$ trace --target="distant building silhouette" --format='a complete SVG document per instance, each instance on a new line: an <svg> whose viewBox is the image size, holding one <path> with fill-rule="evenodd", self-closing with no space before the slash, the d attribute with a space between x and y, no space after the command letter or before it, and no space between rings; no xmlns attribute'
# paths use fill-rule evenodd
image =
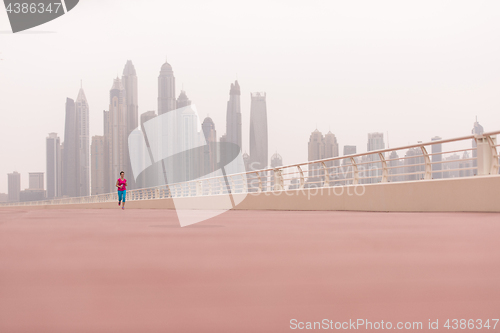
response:
<svg viewBox="0 0 500 333"><path fill-rule="evenodd" d="M350 145L345 145L343 149L343 156L353 155L356 154L356 146ZM342 160L342 164L345 165L349 164L350 165L352 163L350 158L345 158Z"/></svg>
<svg viewBox="0 0 500 333"><path fill-rule="evenodd" d="M478 174L477 167L477 152L476 147L477 149L477 143L473 138L472 142L472 146L473 150L472 151L472 155L474 159L472 164L475 169L473 170L473 174L476 175ZM480 135L484 133L484 128L478 122L476 116L476 121L475 121L473 126L472 133L474 135Z"/></svg>
<svg viewBox="0 0 500 333"><path fill-rule="evenodd" d="M311 133L308 145L308 161L314 161L319 160L324 158L325 154L325 141L323 136L321 132L317 129ZM314 187L321 186L321 183L324 178L324 173L321 164L316 163L308 165L308 177L306 187Z"/></svg>
<svg viewBox="0 0 500 333"><path fill-rule="evenodd" d="M135 68L131 60L127 60L126 64L123 71L122 78L122 83L125 90L125 101L127 113L127 134L130 134L132 130L138 127L138 84L136 72Z"/></svg>
<svg viewBox="0 0 500 333"><path fill-rule="evenodd" d="M46 193L44 189L44 172L36 172L34 173L29 173L29 188L19 192L20 197L19 202L37 201L44 200L46 197Z"/></svg>
<svg viewBox="0 0 500 333"><path fill-rule="evenodd" d="M446 163L443 163L443 178L456 178L460 176L459 170L458 170L460 166L460 156L456 153L454 153L454 154L445 158Z"/></svg>
<svg viewBox="0 0 500 333"><path fill-rule="evenodd" d="M364 179L362 183L376 183L381 181L382 169L382 164L379 162L381 157L377 154L367 155L367 161L372 162L376 162L365 165L365 169L366 168L362 174L362 177L377 177L375 178ZM385 148L383 133L373 132L375 133L369 133L368 135L367 152L371 151L380 150Z"/></svg>
<svg viewBox="0 0 500 333"><path fill-rule="evenodd" d="M353 170L351 158L344 158L342 161L341 176L340 174L339 179L343 179L342 180L340 184L343 185L352 184L354 175ZM343 149L343 156L354 155L357 151L356 146L352 145L345 145Z"/></svg>
<svg viewBox="0 0 500 333"><path fill-rule="evenodd" d="M217 135L214 122L211 117L206 117L202 124L202 131L204 135L206 141L206 145L204 149L203 163L204 173L207 175L217 170L217 165L218 157L217 150L218 152L217 143Z"/></svg>
<svg viewBox="0 0 500 333"><path fill-rule="evenodd" d="M77 161L76 165L77 169L76 171L77 177L77 191L76 196L86 196L90 195L90 164L89 157L90 159L89 143L89 106L84 92L82 88L80 88L75 104L76 122L77 140L75 149L77 150Z"/></svg>
<svg viewBox="0 0 500 333"><path fill-rule="evenodd" d="M283 160L281 155L276 152L276 153L271 156L271 168L275 169L276 168L283 166ZM274 173L273 173L271 181L272 185L275 186L276 184Z"/></svg>
<svg viewBox="0 0 500 333"><path fill-rule="evenodd" d="M325 154L324 147L324 138L322 134L319 130L316 129L316 130L311 133L308 145L308 161L313 161L323 159Z"/></svg>
<svg viewBox="0 0 500 333"><path fill-rule="evenodd" d="M60 139L57 135L57 133L49 133L49 135L46 139L46 163L47 197L49 199L60 197L62 192L62 171L61 148Z"/></svg>
<svg viewBox="0 0 500 333"><path fill-rule="evenodd" d="M443 178L442 171L441 171L443 167L442 160L442 144L433 144L431 150L432 148L431 153L432 153L431 157L432 169L433 173L432 174L432 178L436 179L440 179ZM434 141L438 141L442 140L442 138L438 136L434 136L431 140Z"/></svg>
<svg viewBox="0 0 500 333"><path fill-rule="evenodd" d="M388 174L389 172L388 181L391 182L396 182L401 181L404 179L399 174L403 173L403 169L400 165L404 164L400 159L399 161L399 156L396 151L392 151L389 156L389 160L387 163L388 169L389 167Z"/></svg>
<svg viewBox="0 0 500 333"><path fill-rule="evenodd" d="M383 133L373 132L375 133L369 133L368 136L367 151L371 151L383 149L385 148L384 138L383 137Z"/></svg>
<svg viewBox="0 0 500 333"><path fill-rule="evenodd" d="M191 101L187 96L184 90L181 90L181 92L178 97L176 103L176 107L179 108L185 107L189 105L191 105Z"/></svg>
<svg viewBox="0 0 500 333"><path fill-rule="evenodd" d="M235 81L235 83L231 84L229 101L227 102L226 123L226 132L223 142L231 143L234 145L221 145L221 154L220 159L223 164L227 164L236 156L240 153L242 146L242 130L241 111L240 100L241 90L238 81ZM231 170L231 168L225 167L227 173L232 173L238 170Z"/></svg>
<svg viewBox="0 0 500 333"><path fill-rule="evenodd" d="M63 163L62 172L62 196L76 197L79 193L78 174L78 169L79 145L77 125L77 118L74 100L67 97L66 102L65 129L64 136L64 144L62 158L63 156L62 165Z"/></svg>
<svg viewBox="0 0 500 333"><path fill-rule="evenodd" d="M94 195L102 194L106 193L105 188L105 183L109 181L104 177L107 173L105 167L105 140L104 136L92 136L91 153L91 190L92 188L91 194Z"/></svg>
<svg viewBox="0 0 500 333"><path fill-rule="evenodd" d="M162 65L158 79L158 115L161 115L169 111L176 109L175 86L175 79L172 67L169 63L166 62Z"/></svg>
<svg viewBox="0 0 500 333"><path fill-rule="evenodd" d="M459 163L459 169L460 169L459 173L459 177L468 177L473 176L473 171L471 162L469 153L466 151L464 151L461 161Z"/></svg>
<svg viewBox="0 0 500 333"><path fill-rule="evenodd" d="M110 153L111 149L110 144L110 138L111 134L110 129L110 112L105 110L103 112L103 122L104 144L104 167L103 171L104 177L104 193L110 193L112 188L112 184L109 179L110 175Z"/></svg>
<svg viewBox="0 0 500 333"><path fill-rule="evenodd" d="M125 171L126 178L130 178L133 176L127 166L129 165L128 150L128 118L125 101L125 97L126 93L121 80L117 77L114 81L110 91L109 118L107 122L108 127L106 133L107 137L105 140L107 144L105 156L107 163L108 169L105 176L105 180L108 184L106 189L115 190L114 184L119 176L120 171Z"/></svg>
<svg viewBox="0 0 500 333"><path fill-rule="evenodd" d="M271 160L271 167L274 168L280 167L283 166L283 160L281 155L276 152L276 153L272 155Z"/></svg>
<svg viewBox="0 0 500 333"><path fill-rule="evenodd" d="M324 158L331 158L339 156L339 146L335 135L330 131L324 136ZM331 180L335 180L341 177L339 168L335 168L340 165L340 160L336 160L334 161L329 161L325 163L326 167L328 168L328 172Z"/></svg>
<svg viewBox="0 0 500 333"><path fill-rule="evenodd" d="M20 175L17 171L12 173L8 174L8 201L11 202L19 202L20 198L21 186L21 182Z"/></svg>
<svg viewBox="0 0 500 333"><path fill-rule="evenodd" d="M44 173L42 172L31 172L33 173L29 173L29 189L32 190L44 190Z"/></svg>
<svg viewBox="0 0 500 333"><path fill-rule="evenodd" d="M156 186L159 184L158 180L158 176L160 173L159 167L162 165L154 162L147 170L139 175L133 175L138 176L137 181L137 188L146 188ZM150 120L154 119L157 116L155 111L148 111L141 114L140 119L140 124L142 133L146 133L145 131L144 124ZM145 150L144 155L144 159L148 155L149 157L150 152Z"/></svg>
<svg viewBox="0 0 500 333"><path fill-rule="evenodd" d="M186 106L191 104L187 104L181 111L177 112L177 116L180 116L180 123L183 125L178 128L176 135L178 141L177 152L183 152L184 157L181 161L180 166L171 167L167 167L167 178L170 183L175 183L182 182L198 178L199 172L201 166L200 159L203 155L196 154L202 151L188 148L199 146L200 135L197 129L198 127L198 119L197 115L192 108Z"/></svg>
<svg viewBox="0 0 500 333"><path fill-rule="evenodd" d="M132 169L129 155L128 142L128 137L134 129L138 128L138 81L135 68L131 60L127 60L122 75L122 82L125 92L125 103L126 107L127 121L126 164L123 168L127 176L128 188L136 188L135 180L132 174Z"/></svg>
<svg viewBox="0 0 500 333"><path fill-rule="evenodd" d="M250 139L249 143L250 147L250 168L253 170L265 169L268 164L268 135L267 116L266 93L262 92L251 93L250 124Z"/></svg>
<svg viewBox="0 0 500 333"><path fill-rule="evenodd" d="M243 157L243 158L245 169L247 172L250 171L250 156L249 154L245 152L242 157Z"/></svg>
<svg viewBox="0 0 500 333"><path fill-rule="evenodd" d="M405 167L404 168L404 173L411 173L413 174L406 175L404 180L408 181L419 180L424 178L425 168L425 162L423 154L421 149L416 147L417 148L409 148L405 156L404 163Z"/></svg>
<svg viewBox="0 0 500 333"><path fill-rule="evenodd" d="M268 166L269 159L268 150L268 134L267 117L266 94L265 92L257 92L249 94L251 98L250 115L250 120L249 143L250 150L248 167L250 171L266 169ZM263 190L267 189L269 178L268 180L269 172L259 172ZM251 187L259 186L254 181L249 183Z"/></svg>
<svg viewBox="0 0 500 333"><path fill-rule="evenodd" d="M40 201L45 200L45 191L43 190L36 190L26 189L22 191L20 191L20 202Z"/></svg>

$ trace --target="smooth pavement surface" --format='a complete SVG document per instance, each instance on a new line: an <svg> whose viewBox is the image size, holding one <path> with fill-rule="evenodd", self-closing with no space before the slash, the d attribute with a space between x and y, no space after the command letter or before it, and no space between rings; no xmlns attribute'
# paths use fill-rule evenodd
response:
<svg viewBox="0 0 500 333"><path fill-rule="evenodd" d="M314 331L293 329L290 320L305 323L319 321L345 322L362 319L374 322L423 322L423 332L427 332L429 320L439 322L439 331L454 331L443 327L447 319L485 320L500 318L500 214L476 213L402 213L271 211L231 211L193 226L180 228L173 210L120 210L117 205L116 210L24 210L0 209L0 332L118 332L281 332ZM500 331L500 324L494 329L477 331Z"/></svg>

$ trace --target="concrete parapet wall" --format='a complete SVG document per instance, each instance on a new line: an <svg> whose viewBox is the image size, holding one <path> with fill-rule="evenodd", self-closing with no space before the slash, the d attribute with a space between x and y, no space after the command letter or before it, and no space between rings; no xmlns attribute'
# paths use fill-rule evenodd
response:
<svg viewBox="0 0 500 333"><path fill-rule="evenodd" d="M425 212L436 211L459 212L500 212L500 176L477 176L475 177L391 183L367 184L363 185L295 190L242 194L234 194L236 200L247 197L233 209L249 210L329 210L358 211L406 211ZM182 206L192 209L208 210L225 209L219 206L219 196L210 196L175 198L176 202L182 202ZM10 207L20 209L72 209L76 208L103 209L119 209L116 202L76 204ZM174 199L152 199L154 200L128 201L125 207L133 209L174 209Z"/></svg>

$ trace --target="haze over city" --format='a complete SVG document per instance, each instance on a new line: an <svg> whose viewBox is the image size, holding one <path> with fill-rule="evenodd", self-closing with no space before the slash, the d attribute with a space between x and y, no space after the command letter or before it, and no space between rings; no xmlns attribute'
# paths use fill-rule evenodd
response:
<svg viewBox="0 0 500 333"><path fill-rule="evenodd" d="M250 92L266 91L269 135L269 156L277 150L283 157L284 164L306 161L308 137L316 128L325 134L330 130L335 134L340 145L356 145L359 153L366 151L367 132L389 133L390 147L430 140L435 134L445 138L469 134L476 116L486 131L499 129L500 125L500 44L500 4L493 2L422 2L410 4L393 1L345 3L321 2L303 7L300 1L257 1L245 7L237 6L231 1L204 2L188 1L169 3L88 0L80 2L78 10L26 33L10 35L6 12L0 10L0 56L0 157L0 192L7 192L7 172L21 172L22 189L27 187L27 172L45 172L45 139L50 132L64 133L65 98L76 98L82 80L90 110L90 136L103 134L102 111L109 107L109 91L116 76L120 76L127 60L133 61L138 77L139 113L157 109L158 74L166 58L172 66L176 80L177 96L182 88L197 107L201 119L210 114L220 135L224 132L229 85L237 79L241 87L241 108L243 120L243 151L248 152ZM109 15L122 18L110 24ZM164 29L158 29L158 22L164 22Z"/></svg>

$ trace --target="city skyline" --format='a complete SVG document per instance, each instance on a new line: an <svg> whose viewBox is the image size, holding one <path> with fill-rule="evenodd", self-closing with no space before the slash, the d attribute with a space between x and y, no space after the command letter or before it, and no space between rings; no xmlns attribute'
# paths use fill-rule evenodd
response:
<svg viewBox="0 0 500 333"><path fill-rule="evenodd" d="M243 123L249 123L250 91L267 91L268 127L278 129L269 135L269 152L279 150L286 164L307 160L306 142L311 130L316 127L325 134L330 129L337 136L339 145L356 145L360 153L365 150L366 133L376 132L389 133L390 147L425 141L437 135L444 138L457 137L469 132L476 115L486 131L496 130L500 125L500 102L496 97L500 87L500 48L490 40L497 40L500 29L500 4L493 2L474 7L459 1L452 6L425 1L416 6L394 2L352 4L321 2L314 6L304 6L294 3L287 6L258 2L242 14L232 15L232 2L218 1L210 5L189 0L181 3L158 3L158 10L151 13L132 2L86 1L61 19L52 21L32 31L51 31L55 33L1 34L0 100L1 118L0 141L15 142L16 146L2 145L0 154L8 158L0 167L0 175L17 170L23 174L45 168L45 136L52 131L62 137L64 122L59 119L66 95L74 98L82 80L90 108L90 137L102 134L102 111L108 107L109 99L103 92L109 90L110 80L120 74L127 59L131 59L139 77L138 100L139 112L157 110L158 70L167 56L176 73L176 96L182 86L197 107L202 120L208 113L216 125L224 123L228 83L238 80L244 89L241 99ZM184 15L174 15L158 30L155 22L160 22L164 11L175 13L189 13L192 20L206 23L201 30L185 23ZM6 12L0 11L0 30L9 30ZM243 150L248 152L249 128L242 128ZM110 11L123 18L110 27L106 14ZM81 40L93 40L89 52L81 52ZM7 190L6 178L0 180L0 193ZM139 22L133 18L146 14L151 20ZM30 48L42 50L34 60ZM88 17L95 17L94 23L86 29ZM283 19L278 26L274 24L276 15ZM22 176L23 189L28 187L28 180ZM218 135L223 134L224 128L217 126ZM110 40L103 31L117 37ZM57 52L62 44L66 53ZM205 14L208 10L212 13L209 20ZM224 25L212 24L220 20ZM255 28L255 19L261 23Z"/></svg>
<svg viewBox="0 0 500 333"><path fill-rule="evenodd" d="M66 97L65 126L64 136L67 150L64 154L65 142L60 142L56 133L48 133L46 147L47 197L50 198L52 192L57 193L56 189L49 189L54 181L52 173L58 158L61 158L62 172L57 176L63 179L55 187L62 186L62 196L85 196L91 193L98 194L112 191L113 171L125 169L131 175L126 139L132 130L139 125L139 115L137 103L137 75L132 61L127 59L122 78L115 78L110 93L109 111L104 110L104 135L92 137L97 145L104 145L103 153L96 148L96 153L102 154L104 159L100 161L105 167L105 171L100 175L91 175L104 181L104 192L101 192L101 186L94 179L90 188L89 167L90 159L96 163L90 154L89 131L88 121L89 115L89 108L83 88L81 86L76 101ZM267 124L266 93L251 93L250 120L250 150L263 155L252 159L251 155L245 154L246 165L257 162L261 168L270 166L273 162L264 157L267 153ZM162 65L158 82L158 106L165 113L175 108L180 108L190 105L191 101L182 89L177 99L165 98L165 90L168 96L175 91L175 79L171 65L166 62ZM226 130L234 142L241 145L242 138L241 107L240 100L241 90L237 79L231 86L229 99L226 112ZM315 158L311 158L311 138L308 149L309 160L314 160L339 156L339 147L336 136L329 130L325 137L316 129L311 135L312 139L315 133L320 134L321 148L313 154ZM382 149L386 148L383 133L368 133L367 151ZM216 137L215 125L208 115L203 124L208 120L207 128L198 133ZM141 127L144 122L156 116L155 111L147 111L141 114ZM483 127L478 123L477 116L471 133L483 133ZM208 151L203 154L208 156L209 164L213 164L214 156ZM406 156L419 155L418 152L407 151ZM257 136L261 141L257 144L253 142ZM227 133L222 136L220 140L226 140ZM261 166L263 160L267 160L266 165ZM329 162L327 166L331 167L334 162ZM460 157L450 157L450 159L460 159ZM334 165L340 165L337 160ZM128 87L128 94L124 82ZM56 158L54 162L48 160ZM206 170L206 165L201 168ZM432 140L439 138L435 136Z"/></svg>

